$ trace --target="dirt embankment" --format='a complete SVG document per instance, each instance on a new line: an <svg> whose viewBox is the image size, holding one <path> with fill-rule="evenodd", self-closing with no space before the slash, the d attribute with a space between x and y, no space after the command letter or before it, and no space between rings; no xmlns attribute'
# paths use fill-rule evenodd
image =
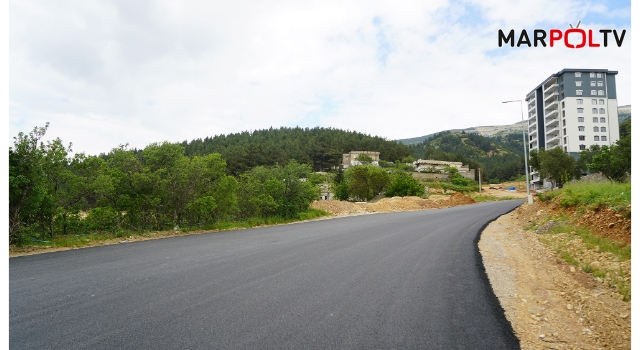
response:
<svg viewBox="0 0 640 350"><path fill-rule="evenodd" d="M435 209L475 203L475 200L461 193L456 193L450 196L435 195L427 199L412 196L408 197L399 197L383 198L376 202L370 203L354 203L345 201L333 200L328 200L316 201L311 204L311 208L324 210L338 216L367 213L394 212L416 210Z"/></svg>
<svg viewBox="0 0 640 350"><path fill-rule="evenodd" d="M630 278L630 261L619 261L611 254L588 248L581 240L566 234L543 235L523 228L553 213L557 208L536 202L532 205L523 205L513 212L500 218L488 226L482 234L479 246L487 273L495 293L498 298L524 349L629 349L631 333L630 322L630 303L622 301L622 295L606 280L585 272L559 258L553 248L541 242L543 236L548 240L565 240L566 250L578 259L585 258L598 265L591 266L612 266ZM625 242L624 235L630 236L630 230L621 231L628 223L623 219L618 222L612 218L621 219L607 210L585 214L585 220L595 232L611 238L618 238ZM587 219L593 217L601 218L593 220ZM613 230L618 225L618 231Z"/></svg>

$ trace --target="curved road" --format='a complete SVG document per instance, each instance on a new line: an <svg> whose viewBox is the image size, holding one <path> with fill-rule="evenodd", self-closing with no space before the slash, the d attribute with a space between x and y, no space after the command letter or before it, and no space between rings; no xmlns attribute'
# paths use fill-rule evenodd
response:
<svg viewBox="0 0 640 350"><path fill-rule="evenodd" d="M310 349L519 349L519 344L489 286L477 247L479 232L490 221L520 205L522 201L502 201L435 210L357 216L246 230L188 236L20 257L10 259L10 347L14 349L138 348L167 349Z"/></svg>

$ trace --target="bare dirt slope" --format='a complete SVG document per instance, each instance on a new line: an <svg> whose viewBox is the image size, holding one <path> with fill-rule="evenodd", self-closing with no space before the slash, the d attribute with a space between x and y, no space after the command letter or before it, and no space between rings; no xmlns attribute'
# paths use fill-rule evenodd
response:
<svg viewBox="0 0 640 350"><path fill-rule="evenodd" d="M524 349L629 349L631 332L630 323L630 303L621 301L622 297L603 282L558 258L553 250L539 241L539 235L532 231L525 231L522 227L533 216L541 211L535 202L532 206L523 205L515 211L500 218L488 226L482 234L479 246L491 284ZM600 260L607 260L604 255Z"/></svg>

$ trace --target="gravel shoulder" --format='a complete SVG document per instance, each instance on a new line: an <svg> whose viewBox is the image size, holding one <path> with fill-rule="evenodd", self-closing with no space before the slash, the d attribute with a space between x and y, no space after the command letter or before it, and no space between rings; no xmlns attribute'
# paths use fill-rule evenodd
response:
<svg viewBox="0 0 640 350"><path fill-rule="evenodd" d="M631 336L630 303L621 301L621 296L593 276L578 269L558 258L553 250L539 241L539 235L532 231L524 231L524 224L536 211L535 204L530 206L524 205L491 223L483 232L478 244L491 285L503 308L507 317L520 341L522 349L629 349Z"/></svg>

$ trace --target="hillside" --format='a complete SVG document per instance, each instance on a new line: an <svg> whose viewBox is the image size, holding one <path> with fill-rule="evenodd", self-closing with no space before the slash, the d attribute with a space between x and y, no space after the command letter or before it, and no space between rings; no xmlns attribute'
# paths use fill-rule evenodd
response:
<svg viewBox="0 0 640 350"><path fill-rule="evenodd" d="M446 131L455 133L459 132L472 133L478 133L484 136L496 136L511 133L517 132L521 132L522 128L522 125L526 123L521 121L517 123L509 125L485 126L470 127L465 129L456 129L446 130ZM423 141L428 138L432 137L439 133L430 134L417 137L397 140L400 143L408 145L418 143Z"/></svg>
<svg viewBox="0 0 640 350"><path fill-rule="evenodd" d="M454 161L460 161L475 169L481 168L484 181L505 181L514 179L524 174L524 165L522 135L519 131L508 133L504 131L498 135L490 137L481 135L476 132L469 133L465 131L455 132L446 131L432 135L429 139L409 145L415 158Z"/></svg>
<svg viewBox="0 0 640 350"><path fill-rule="evenodd" d="M451 132L461 132L463 131L468 133L475 132L485 136L497 136L510 133L521 132L522 126L527 121L523 121L508 125L484 126L471 127L464 129L457 129L445 130ZM618 119L620 124L631 118L631 105L618 106ZM436 133L416 137L396 140L400 143L408 145L419 143L428 138L433 137Z"/></svg>
<svg viewBox="0 0 640 350"><path fill-rule="evenodd" d="M327 170L342 163L342 154L352 151L365 150L380 152L380 159L385 161L394 162L412 154L412 150L408 146L376 136L372 136L353 131L346 131L338 129L317 127L313 128L283 128L273 128L225 135L221 135L181 142L187 156L220 153L227 163L228 173L236 175L242 173L256 166L265 165L286 164L289 160L294 159L300 163L311 164L314 171Z"/></svg>
<svg viewBox="0 0 640 350"><path fill-rule="evenodd" d="M630 105L627 105L623 106L619 106L618 109L618 115L619 125L627 120L631 119L631 107Z"/></svg>

